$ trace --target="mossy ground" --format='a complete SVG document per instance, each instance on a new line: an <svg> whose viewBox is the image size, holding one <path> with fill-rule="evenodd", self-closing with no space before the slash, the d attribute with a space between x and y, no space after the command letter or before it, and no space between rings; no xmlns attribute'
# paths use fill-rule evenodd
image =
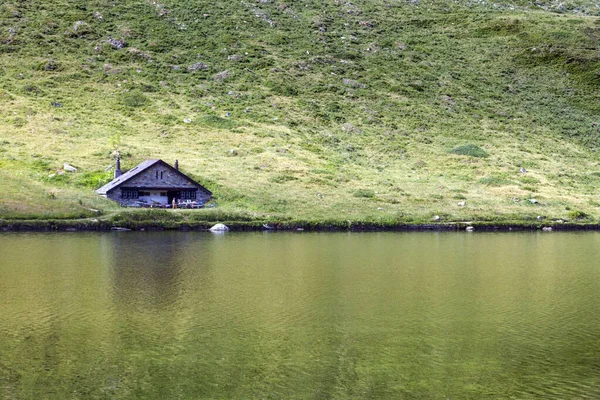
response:
<svg viewBox="0 0 600 400"><path fill-rule="evenodd" d="M416 2L399 4L380 0L283 2L163 1L34 1L3 1L0 10L0 219L86 218L122 212L117 206L96 196L93 190L108 180L115 150L120 151L125 169L147 158L179 159L181 169L214 191L219 212L245 215L260 220L427 222L438 215L441 221L536 221L538 216L554 219L597 221L600 216L600 160L596 151L600 143L599 98L600 24L591 3L542 3L535 7L517 3ZM451 152L456 148L480 149L487 158ZM60 174L64 161L78 167L78 172Z"/></svg>

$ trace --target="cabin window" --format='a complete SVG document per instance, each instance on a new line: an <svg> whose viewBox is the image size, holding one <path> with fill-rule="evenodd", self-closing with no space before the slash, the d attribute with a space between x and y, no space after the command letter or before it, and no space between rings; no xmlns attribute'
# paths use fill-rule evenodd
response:
<svg viewBox="0 0 600 400"><path fill-rule="evenodd" d="M136 190L122 190L121 193L121 197L127 199L137 199L139 195L138 191Z"/></svg>
<svg viewBox="0 0 600 400"><path fill-rule="evenodd" d="M181 199L186 200L195 200L196 198L196 191L182 191L181 194Z"/></svg>
<svg viewBox="0 0 600 400"><path fill-rule="evenodd" d="M163 172L165 171L156 171L156 179L163 179Z"/></svg>

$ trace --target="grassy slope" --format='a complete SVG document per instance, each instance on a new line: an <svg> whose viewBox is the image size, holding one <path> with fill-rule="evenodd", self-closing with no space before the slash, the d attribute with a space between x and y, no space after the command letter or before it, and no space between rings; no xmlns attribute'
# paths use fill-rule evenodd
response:
<svg viewBox="0 0 600 400"><path fill-rule="evenodd" d="M77 218L94 215L90 208L111 211L115 206L96 197L93 191L111 176L103 170L112 163L112 154L118 147L126 169L147 158L179 159L182 168L214 191L220 210L281 218L391 221L427 221L439 214L443 220L496 219L574 218L579 210L594 219L600 218L600 202L595 197L600 185L598 98L600 24L591 4L547 3L533 8L518 4L493 5L442 1L405 3L379 0L269 1L132 0L126 1L9 0L0 6L0 218ZM490 154L486 159L452 154L448 151L464 144L475 144ZM65 161L79 167L79 172L54 175ZM106 41L109 37L127 42L125 47L117 50Z"/></svg>

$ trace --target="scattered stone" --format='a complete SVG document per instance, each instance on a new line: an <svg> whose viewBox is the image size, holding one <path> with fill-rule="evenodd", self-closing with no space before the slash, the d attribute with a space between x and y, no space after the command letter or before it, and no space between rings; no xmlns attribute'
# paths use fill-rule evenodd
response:
<svg viewBox="0 0 600 400"><path fill-rule="evenodd" d="M234 156L238 155L238 153L236 149L231 149L228 153L229 156Z"/></svg>
<svg viewBox="0 0 600 400"><path fill-rule="evenodd" d="M377 210L382 210L385 208L379 207L378 206Z"/></svg>
<svg viewBox="0 0 600 400"><path fill-rule="evenodd" d="M355 132L362 133L362 130L356 128L356 126L350 123L347 122L343 124L342 123L341 130L347 133L353 133Z"/></svg>
<svg viewBox="0 0 600 400"><path fill-rule="evenodd" d="M466 205L466 201L460 201L462 202L458 202L457 205L460 207L465 207Z"/></svg>
<svg viewBox="0 0 600 400"><path fill-rule="evenodd" d="M96 11L93 14L94 18L98 19L96 20L101 20L103 19L103 15L100 12Z"/></svg>
<svg viewBox="0 0 600 400"><path fill-rule="evenodd" d="M468 232L472 232L474 231L474 227L472 226L468 226L464 229Z"/></svg>
<svg viewBox="0 0 600 400"><path fill-rule="evenodd" d="M107 74L120 74L122 71L123 70L119 68L115 68L109 63L105 64L104 65L104 72Z"/></svg>
<svg viewBox="0 0 600 400"><path fill-rule="evenodd" d="M210 228L210 231L213 232L225 232L229 231L229 229L226 225L219 223Z"/></svg>
<svg viewBox="0 0 600 400"><path fill-rule="evenodd" d="M112 170L113 169L113 165L112 164L110 165L107 167L106 167L104 171L107 172Z"/></svg>
<svg viewBox="0 0 600 400"><path fill-rule="evenodd" d="M53 107L57 107L58 108L62 107L62 104L58 102L53 102L52 105Z"/></svg>
<svg viewBox="0 0 600 400"><path fill-rule="evenodd" d="M244 58L240 55L235 54L233 55L229 55L227 59L230 61L237 62L241 61Z"/></svg>
<svg viewBox="0 0 600 400"><path fill-rule="evenodd" d="M366 85L357 81L346 78L343 79L343 84L351 87L358 88L366 88Z"/></svg>
<svg viewBox="0 0 600 400"><path fill-rule="evenodd" d="M524 174L528 172L527 171L525 168L521 167L520 166L519 171Z"/></svg>
<svg viewBox="0 0 600 400"><path fill-rule="evenodd" d="M298 228L297 227L297 231L304 231L304 228L300 228L302 227Z"/></svg>
<svg viewBox="0 0 600 400"><path fill-rule="evenodd" d="M115 49L121 49L127 46L127 43L122 39L117 39L109 37L106 41L109 44Z"/></svg>
<svg viewBox="0 0 600 400"><path fill-rule="evenodd" d="M65 163L63 164L63 168L65 171L72 172L76 172L78 169L75 167L67 163Z"/></svg>
<svg viewBox="0 0 600 400"><path fill-rule="evenodd" d="M450 96L448 95L442 95L441 98L442 103L451 106L455 106L456 104L455 100Z"/></svg>
<svg viewBox="0 0 600 400"><path fill-rule="evenodd" d="M537 216L537 219L540 220L547 218L544 216Z"/></svg>
<svg viewBox="0 0 600 400"><path fill-rule="evenodd" d="M131 231L131 229L122 227L113 226L112 228L111 226L111 230L116 231Z"/></svg>
<svg viewBox="0 0 600 400"><path fill-rule="evenodd" d="M44 64L43 69L46 71L54 71L59 69L60 67L60 63L55 60L49 60Z"/></svg>
<svg viewBox="0 0 600 400"><path fill-rule="evenodd" d="M146 53L144 53L138 49L136 48L130 48L129 50L130 54L144 59L148 61L151 61L152 59L150 55Z"/></svg>
<svg viewBox="0 0 600 400"><path fill-rule="evenodd" d="M98 223L100 221L97 219L91 219L90 221L94 223Z"/></svg>
<svg viewBox="0 0 600 400"><path fill-rule="evenodd" d="M538 200L537 200L534 198L530 199L529 198L529 202L532 204L537 204L539 203Z"/></svg>
<svg viewBox="0 0 600 400"><path fill-rule="evenodd" d="M226 112L225 116L228 117L232 116L231 115L231 112Z"/></svg>
<svg viewBox="0 0 600 400"><path fill-rule="evenodd" d="M272 225L268 224L263 224L263 228L266 230L273 230L276 228Z"/></svg>
<svg viewBox="0 0 600 400"><path fill-rule="evenodd" d="M188 66L187 70L192 71L205 70L209 69L209 67L208 65L201 62L199 62L192 65Z"/></svg>
<svg viewBox="0 0 600 400"><path fill-rule="evenodd" d="M72 31L72 34L80 36L82 36L93 31L92 27L87 23L83 21L76 21L74 24Z"/></svg>
<svg viewBox="0 0 600 400"><path fill-rule="evenodd" d="M560 224L564 223L564 220L560 219L555 221L556 223L560 223Z"/></svg>
<svg viewBox="0 0 600 400"><path fill-rule="evenodd" d="M189 118L185 118L184 120L183 118L183 122L187 124L191 123L192 121L193 120Z"/></svg>
<svg viewBox="0 0 600 400"><path fill-rule="evenodd" d="M435 215L433 218L434 221L439 221L441 219L439 215Z"/></svg>
<svg viewBox="0 0 600 400"><path fill-rule="evenodd" d="M225 71L224 71L217 73L214 77L215 80L223 80L228 78L233 74L227 70Z"/></svg>
<svg viewBox="0 0 600 400"><path fill-rule="evenodd" d="M543 226L542 231L548 232L552 231L552 227L544 227Z"/></svg>

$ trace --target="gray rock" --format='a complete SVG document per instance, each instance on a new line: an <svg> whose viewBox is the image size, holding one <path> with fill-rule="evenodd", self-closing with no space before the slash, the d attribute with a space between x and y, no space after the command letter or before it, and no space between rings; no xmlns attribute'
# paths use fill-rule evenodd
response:
<svg viewBox="0 0 600 400"><path fill-rule="evenodd" d="M209 68L209 66L208 65L201 62L198 62L198 63L188 66L188 70L191 71L205 70Z"/></svg>
<svg viewBox="0 0 600 400"><path fill-rule="evenodd" d="M351 79L345 78L343 80L343 84L351 87L358 88L366 88L366 85L357 81Z"/></svg>
<svg viewBox="0 0 600 400"><path fill-rule="evenodd" d="M229 231L229 229L226 225L219 223L211 227L210 230L212 232L225 232Z"/></svg>
<svg viewBox="0 0 600 400"><path fill-rule="evenodd" d="M460 207L465 207L466 205L466 201L460 201L462 202L458 202L457 205Z"/></svg>
<svg viewBox="0 0 600 400"><path fill-rule="evenodd" d="M127 44L124 40L120 39L117 39L109 37L106 41L109 44L115 49L121 49L127 46Z"/></svg>
<svg viewBox="0 0 600 400"><path fill-rule="evenodd" d="M474 227L472 226L468 226L464 229L468 232L472 232L474 231Z"/></svg>
<svg viewBox="0 0 600 400"><path fill-rule="evenodd" d="M433 218L434 221L439 221L441 219L439 215L435 215Z"/></svg>
<svg viewBox="0 0 600 400"><path fill-rule="evenodd" d="M539 203L536 199L532 198L533 199L529 199L529 202L532 204L537 204Z"/></svg>
<svg viewBox="0 0 600 400"><path fill-rule="evenodd" d="M544 227L543 226L542 231L548 232L552 231L552 227Z"/></svg>
<svg viewBox="0 0 600 400"><path fill-rule="evenodd" d="M65 163L63 164L63 168L65 171L72 172L76 172L78 169L75 167L67 163Z"/></svg>

